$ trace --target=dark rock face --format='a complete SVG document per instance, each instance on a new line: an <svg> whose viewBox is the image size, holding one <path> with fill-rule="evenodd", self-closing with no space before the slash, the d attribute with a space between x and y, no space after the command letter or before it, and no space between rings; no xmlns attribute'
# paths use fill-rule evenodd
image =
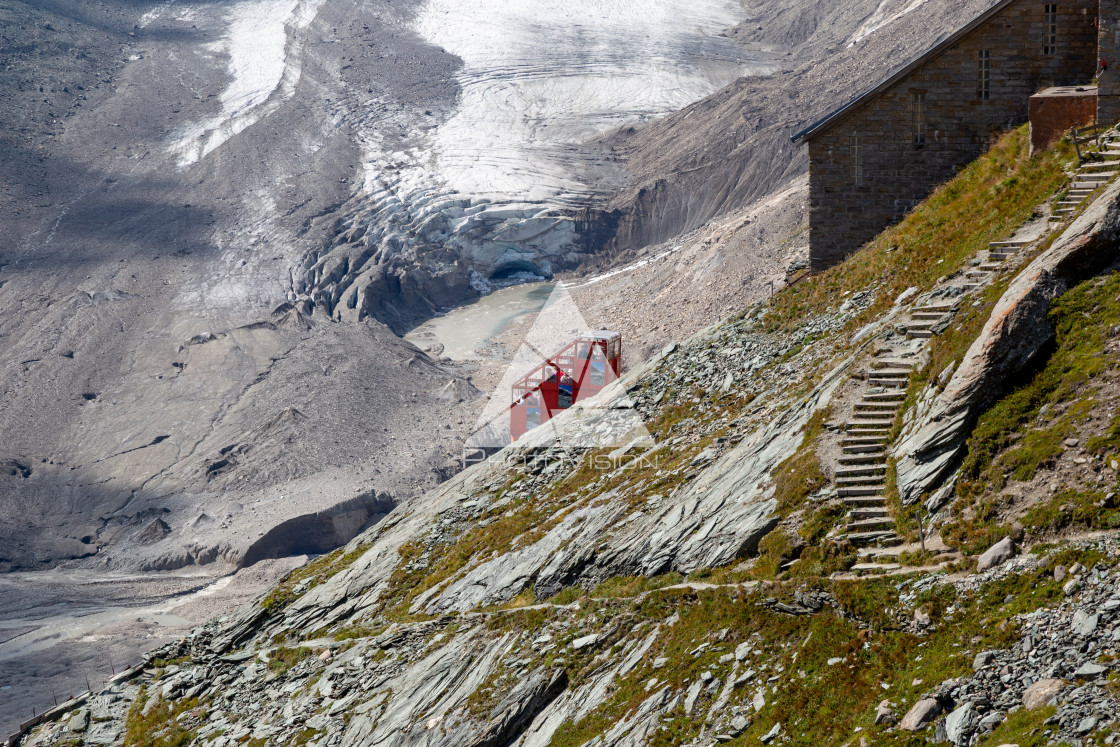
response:
<svg viewBox="0 0 1120 747"><path fill-rule="evenodd" d="M162 519L156 518L149 523L136 537L135 541L141 544L152 544L160 541L171 533L171 529Z"/></svg>
<svg viewBox="0 0 1120 747"><path fill-rule="evenodd" d="M246 550L241 561L242 565L252 565L260 560L306 554L310 555L328 552L344 544L391 512L396 505L389 493L372 491L366 494L332 506L323 511L292 518L274 527Z"/></svg>

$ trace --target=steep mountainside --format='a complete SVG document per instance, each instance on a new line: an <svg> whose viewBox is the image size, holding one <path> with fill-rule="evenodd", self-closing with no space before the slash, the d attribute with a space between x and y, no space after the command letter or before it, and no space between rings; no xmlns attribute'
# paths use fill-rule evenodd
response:
<svg viewBox="0 0 1120 747"><path fill-rule="evenodd" d="M632 364L770 295L803 253L804 166L789 149L788 132L802 117L827 109L951 27L974 7L945 0L860 0L842 4L584 0L562 2L330 0L34 0L0 1L0 310L0 568L5 602L0 617L0 714L10 723L148 647L246 598L302 558L343 544L458 471L462 443L486 401L471 378L479 368L429 357L395 335L425 316L502 284L553 271L582 285L572 290L589 323L623 329ZM770 343L751 339L733 365L762 370ZM795 387L801 364L773 380ZM766 472L768 455L743 480ZM627 568L654 562L629 556Z"/></svg>
<svg viewBox="0 0 1120 747"><path fill-rule="evenodd" d="M58 707L19 744L447 744L451 745L830 744L1038 744L1115 742L1120 700L1114 668L1120 652L1120 504L1113 400L1120 369L1109 353L1120 325L1120 181L1086 183L1066 143L1030 159L1022 127L846 263L784 290L631 371L619 384L418 499L407 501L348 545L289 574L270 593L154 652L103 690ZM1071 214L1050 216L1055 201L1088 195Z"/></svg>

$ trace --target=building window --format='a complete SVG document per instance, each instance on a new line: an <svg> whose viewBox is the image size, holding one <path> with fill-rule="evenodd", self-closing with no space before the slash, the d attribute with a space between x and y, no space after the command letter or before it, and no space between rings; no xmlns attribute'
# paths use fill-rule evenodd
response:
<svg viewBox="0 0 1120 747"><path fill-rule="evenodd" d="M990 50L979 50L977 60L977 100L990 100Z"/></svg>
<svg viewBox="0 0 1120 747"><path fill-rule="evenodd" d="M912 93L912 118L913 144L916 146L921 146L926 144L926 93Z"/></svg>
<svg viewBox="0 0 1120 747"><path fill-rule="evenodd" d="M1043 55L1053 55L1056 53L1057 31L1057 4L1045 4L1044 9L1043 36Z"/></svg>
<svg viewBox="0 0 1120 747"><path fill-rule="evenodd" d="M860 136L849 136L849 158L850 180L853 185L861 185L863 181L863 169L862 146Z"/></svg>

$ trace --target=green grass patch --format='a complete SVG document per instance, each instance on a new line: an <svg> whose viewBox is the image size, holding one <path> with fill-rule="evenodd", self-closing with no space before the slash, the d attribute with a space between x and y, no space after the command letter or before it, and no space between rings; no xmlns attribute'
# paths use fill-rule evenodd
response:
<svg viewBox="0 0 1120 747"><path fill-rule="evenodd" d="M1111 327L1120 322L1120 273L1085 281L1052 303L1049 317L1056 334L1054 350L1043 366L1024 383L1002 399L981 416L968 444L968 452L963 465L964 479L983 484L966 486L965 491L978 492L1005 470L1013 471L1017 479L1028 479L1039 466L1061 453L1060 441L1074 425L1085 418L1090 403L1085 401L1086 388L1106 370L1114 366L1114 361L1103 352ZM1044 407L1053 412L1061 412L1060 405L1076 403L1058 416L1042 412ZM1108 448L1108 435L1093 445L1099 448ZM1002 486L1002 477L995 483Z"/></svg>
<svg viewBox="0 0 1120 747"><path fill-rule="evenodd" d="M1057 711L1055 707L1045 707L1032 711L1022 709L1010 714L1005 722L989 735L978 743L979 747L995 747L1006 744L1016 744L1020 747L1044 747L1050 743L1050 735L1042 724Z"/></svg>
<svg viewBox="0 0 1120 747"><path fill-rule="evenodd" d="M1048 317L1055 330L1055 339L1048 355L1024 378L1023 382L981 415L969 439L956 494L962 498L954 507L955 517L945 528L942 535L968 553L981 552L1010 531L1000 523L1001 492L1010 480L1029 481L1041 470L1053 465L1064 451L1063 440L1075 432L1098 404L1093 396L1103 375L1115 368L1114 358L1104 353L1112 327L1120 322L1120 273L1086 280L1052 303ZM1114 525L1110 514L1097 505L1104 496L1087 493L1083 495L1064 494L1030 511L1023 524L1033 532L1048 532L1071 526L1108 528ZM1110 453L1115 434L1111 431L1089 442L1089 452Z"/></svg>
<svg viewBox="0 0 1120 747"><path fill-rule="evenodd" d="M824 432L824 425L831 412L831 408L822 408L812 415L805 426L803 439L797 451L776 467L772 474L779 514L786 516L801 507L808 497L828 484L828 477L824 472L816 452L816 442Z"/></svg>
<svg viewBox="0 0 1120 747"><path fill-rule="evenodd" d="M755 676L733 692L728 706L743 706L751 721L747 731L730 744L754 744L777 722L794 745L846 744L858 726L871 744L916 745L923 738L873 724L876 706L884 697L894 702L900 714L939 682L972 672L971 661L977 651L1010 646L1023 635L1012 616L1062 602L1061 587L1044 572L1008 577L973 592L958 592L951 586L936 585L919 593L913 605L929 613L933 626L927 636L914 636L902 627L899 578L836 582L820 579L810 584L831 591L843 612L828 608L811 616L792 616L775 613L758 604L766 596L787 600L803 581L770 583L764 589L745 595L734 589L662 589L627 607L614 607L611 616L625 618L624 628L637 622L663 623L657 641L635 670L613 682L607 701L580 721L564 723L552 739L553 746L576 747L606 732L664 686L683 693L706 672L726 683L734 664L719 660L745 642L751 650L735 671L755 670ZM693 712L687 716L679 705L662 720L650 743L660 745L686 744L696 738L715 697L704 688ZM756 715L750 704L762 686L766 705ZM1020 721L1015 720L1006 733L1019 734ZM656 670L652 663L661 657L667 662ZM594 614L595 600L589 600L587 614Z"/></svg>
<svg viewBox="0 0 1120 747"><path fill-rule="evenodd" d="M686 579L682 574L674 572L651 577L640 576L630 577L615 577L602 582L591 591L590 596L594 598L632 598L644 593L683 583Z"/></svg>
<svg viewBox="0 0 1120 747"><path fill-rule="evenodd" d="M1098 491L1082 492L1074 490L1065 490L1056 494L1046 503L1032 507L1023 518L1022 522L1025 527L1038 534L1051 533L1070 528L1101 530L1120 528L1120 511L1116 511L1117 503L1115 496L1106 501L1106 494Z"/></svg>
<svg viewBox="0 0 1120 747"><path fill-rule="evenodd" d="M148 700L146 690L141 690L140 694L129 710L126 716L123 747L185 747L193 741L196 735L196 729L187 729L179 718L183 714L198 708L200 702L196 698L180 701L169 702L161 698L144 714L143 710Z"/></svg>
<svg viewBox="0 0 1120 747"><path fill-rule="evenodd" d="M347 553L344 547L315 559L307 564L288 573L264 599L261 604L268 612L277 612L293 602L299 595L295 593L295 588L307 580L306 591L322 583L348 567L366 552L368 545L363 545Z"/></svg>
<svg viewBox="0 0 1120 747"><path fill-rule="evenodd" d="M282 647L274 650L270 653L268 665L269 670L279 675L283 675L297 664L313 654L312 649L305 647L292 648Z"/></svg>

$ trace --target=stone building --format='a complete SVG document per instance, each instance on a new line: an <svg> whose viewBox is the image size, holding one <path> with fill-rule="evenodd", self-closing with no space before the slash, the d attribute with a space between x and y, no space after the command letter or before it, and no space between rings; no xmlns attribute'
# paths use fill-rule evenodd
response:
<svg viewBox="0 0 1120 747"><path fill-rule="evenodd" d="M1116 73L1108 66L1120 45L1120 0L1000 0L984 13L879 84L793 136L794 141L808 144L810 177L810 265L815 272L835 264L902 217L935 188L985 151L996 133L1027 122L1029 97L1047 87L1089 85L1103 61L1098 105L1100 121L1120 121L1120 59L1116 60Z"/></svg>

